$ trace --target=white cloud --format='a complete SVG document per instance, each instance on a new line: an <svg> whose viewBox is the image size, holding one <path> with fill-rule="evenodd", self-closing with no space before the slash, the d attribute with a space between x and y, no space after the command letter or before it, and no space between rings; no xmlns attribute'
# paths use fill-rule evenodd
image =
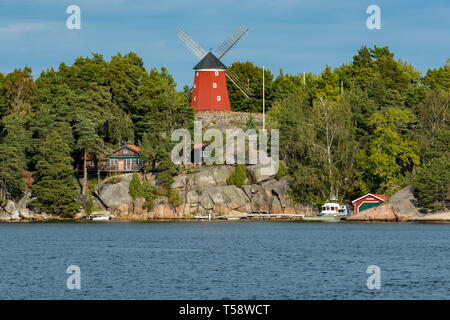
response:
<svg viewBox="0 0 450 320"><path fill-rule="evenodd" d="M50 29L52 28L48 25L40 23L17 23L7 26L0 26L0 33L20 33L29 31L40 30Z"/></svg>

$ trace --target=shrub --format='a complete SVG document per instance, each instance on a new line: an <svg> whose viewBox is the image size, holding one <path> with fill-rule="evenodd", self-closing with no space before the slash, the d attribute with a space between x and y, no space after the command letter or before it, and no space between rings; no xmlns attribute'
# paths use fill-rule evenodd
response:
<svg viewBox="0 0 450 320"><path fill-rule="evenodd" d="M175 189L171 189L170 191L169 189L169 202L175 207L180 205L181 203L179 191Z"/></svg>
<svg viewBox="0 0 450 320"><path fill-rule="evenodd" d="M115 184L121 181L122 179L118 176L113 176L112 178L111 176L110 182L111 184Z"/></svg>
<svg viewBox="0 0 450 320"><path fill-rule="evenodd" d="M228 186L229 185L234 185L238 187L242 187L245 183L247 179L246 172L246 166L242 164L238 164L237 166L232 173L227 181Z"/></svg>
<svg viewBox="0 0 450 320"><path fill-rule="evenodd" d="M143 197L143 190L139 177L137 173L134 173L131 180L129 188L129 193L133 200Z"/></svg>
<svg viewBox="0 0 450 320"><path fill-rule="evenodd" d="M4 199L0 194L0 206L4 206L7 202L6 199Z"/></svg>
<svg viewBox="0 0 450 320"><path fill-rule="evenodd" d="M288 170L284 164L283 161L279 161L279 166L278 170L276 174L276 179L279 180L285 176L289 174Z"/></svg>
<svg viewBox="0 0 450 320"><path fill-rule="evenodd" d="M151 206L154 204L154 200L158 198L160 194L159 193L157 189L153 186L146 180L142 183L142 190L143 196L146 200L146 206Z"/></svg>

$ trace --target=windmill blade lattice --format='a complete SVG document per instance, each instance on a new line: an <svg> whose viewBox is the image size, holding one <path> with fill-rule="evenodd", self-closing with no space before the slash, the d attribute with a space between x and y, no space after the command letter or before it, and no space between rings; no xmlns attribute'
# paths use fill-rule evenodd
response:
<svg viewBox="0 0 450 320"><path fill-rule="evenodd" d="M186 33L181 29L180 30L177 35L178 39L185 45L185 47L189 49L199 60L203 58L207 53L203 48L199 45Z"/></svg>
<svg viewBox="0 0 450 320"><path fill-rule="evenodd" d="M249 98L249 96L253 95L253 91L248 87L229 69L227 69L225 73L225 74L230 81L243 93L246 98Z"/></svg>
<svg viewBox="0 0 450 320"><path fill-rule="evenodd" d="M219 56L219 60L228 53L230 49L235 46L240 39L245 36L249 29L242 25L240 25L233 34L226 39L216 50Z"/></svg>

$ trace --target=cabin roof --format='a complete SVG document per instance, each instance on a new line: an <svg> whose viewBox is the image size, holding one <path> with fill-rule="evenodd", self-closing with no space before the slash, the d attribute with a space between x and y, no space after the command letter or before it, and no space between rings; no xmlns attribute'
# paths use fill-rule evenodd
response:
<svg viewBox="0 0 450 320"><path fill-rule="evenodd" d="M140 153L140 147L133 145L125 144L127 145L124 145L114 150L111 150L110 152L111 154L116 152L124 148L127 148L139 153Z"/></svg>

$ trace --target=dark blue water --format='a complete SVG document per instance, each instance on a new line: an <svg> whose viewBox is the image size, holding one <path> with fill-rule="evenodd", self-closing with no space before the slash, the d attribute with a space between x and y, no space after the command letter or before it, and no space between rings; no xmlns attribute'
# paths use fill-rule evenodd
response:
<svg viewBox="0 0 450 320"><path fill-rule="evenodd" d="M185 222L181 223L80 223L0 224L0 299L207 299L446 299L450 296L450 225L422 224L340 224L277 222L246 222L216 223ZM78 265L81 270L81 290L68 290L66 284L67 276L66 270L69 265ZM367 276L366 270L369 265L378 265L381 270L381 290L369 290L366 284Z"/></svg>

